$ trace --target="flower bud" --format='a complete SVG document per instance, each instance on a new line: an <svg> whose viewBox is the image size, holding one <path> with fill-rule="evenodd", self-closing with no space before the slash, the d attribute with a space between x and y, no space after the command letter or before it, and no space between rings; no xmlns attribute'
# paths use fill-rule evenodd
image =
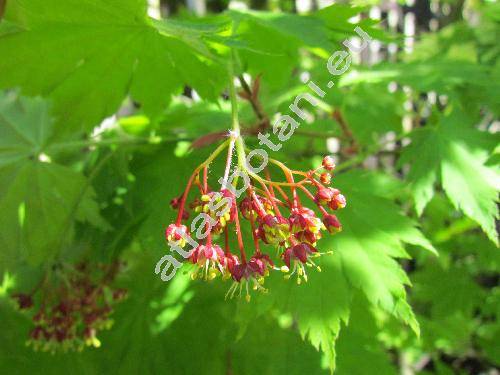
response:
<svg viewBox="0 0 500 375"><path fill-rule="evenodd" d="M342 194L338 193L339 194L335 194L331 201L328 204L329 208L333 210L335 210L343 208L346 206L346 200L344 196Z"/></svg>
<svg viewBox="0 0 500 375"><path fill-rule="evenodd" d="M340 222L336 216L334 215L328 214L323 217L323 223L330 234L331 233L336 233L342 230L342 227Z"/></svg>
<svg viewBox="0 0 500 375"><path fill-rule="evenodd" d="M181 195L180 197L178 197L171 199L170 204L171 208L173 209L177 209L179 208L182 197Z"/></svg>
<svg viewBox="0 0 500 375"><path fill-rule="evenodd" d="M329 171L333 170L335 168L335 164L333 158L330 156L325 156L323 159L322 164L323 168Z"/></svg>
<svg viewBox="0 0 500 375"><path fill-rule="evenodd" d="M325 173L327 172L320 174L320 180L323 184L327 185L330 184L331 180L331 176L330 173Z"/></svg>
<svg viewBox="0 0 500 375"><path fill-rule="evenodd" d="M319 188L318 191L315 196L315 201L317 204L324 205L328 204L333 198L335 193L335 190L330 188Z"/></svg>

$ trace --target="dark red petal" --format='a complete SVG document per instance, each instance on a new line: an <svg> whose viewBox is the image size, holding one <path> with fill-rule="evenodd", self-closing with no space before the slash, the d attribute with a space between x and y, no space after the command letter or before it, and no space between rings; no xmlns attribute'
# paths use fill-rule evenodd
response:
<svg viewBox="0 0 500 375"><path fill-rule="evenodd" d="M302 263L306 263L307 261L307 253L306 248L304 243L303 243L293 247L293 252L295 257L299 259Z"/></svg>
<svg viewBox="0 0 500 375"><path fill-rule="evenodd" d="M291 256L293 252L292 248L287 248L289 249L286 249L283 255L285 265L290 269L291 265L290 267Z"/></svg>

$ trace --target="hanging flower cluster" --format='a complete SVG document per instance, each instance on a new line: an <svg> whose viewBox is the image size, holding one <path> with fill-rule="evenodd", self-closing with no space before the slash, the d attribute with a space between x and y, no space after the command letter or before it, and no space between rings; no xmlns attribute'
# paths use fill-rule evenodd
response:
<svg viewBox="0 0 500 375"><path fill-rule="evenodd" d="M241 296L243 290L250 300L249 289L264 291L264 279L273 269L285 273L285 279L296 278L298 284L308 280L307 267L321 270L314 260L322 254L315 248L324 231L334 234L343 228L333 212L346 206L346 200L339 190L329 186L335 166L331 157L325 157L320 167L305 172L292 170L277 160L268 160L284 174L286 181L278 182L273 180L266 166L265 179L238 164L239 176L247 175L238 185L238 177L229 179L233 147L230 141L222 187L216 190L208 182L208 169L212 161L224 147L220 146L208 160L195 169L183 194L171 201L171 206L178 211L177 220L166 228L166 238L171 247L185 250L187 260L195 266L190 277L212 280L219 276L226 280L230 278L234 281L226 295L232 298L237 293ZM253 241L253 253L248 255L248 247L243 244L242 225L247 221ZM238 255L231 250L229 238L235 232L238 245ZM276 248L277 256L274 262L265 249ZM197 216L189 228L187 224L189 210ZM197 193L191 204L187 204L189 193L193 188ZM314 206L314 210L302 204L304 199ZM236 188L244 182L244 188Z"/></svg>
<svg viewBox="0 0 500 375"><path fill-rule="evenodd" d="M27 343L35 350L48 351L54 353L58 351L81 350L86 346L99 347L101 343L97 336L98 332L104 329L109 329L114 322L109 318L113 311L113 305L126 297L127 293L125 289L114 289L108 286L120 268L120 263L116 262L106 266L102 266L100 271L101 277L96 279L91 277L92 271L87 263L81 263L73 267L68 266L57 270L54 283L50 282L49 277L44 277L41 284L30 294L16 293L11 296L20 310L32 313L32 320L34 327L31 331ZM40 299L39 308L33 311L38 295Z"/></svg>

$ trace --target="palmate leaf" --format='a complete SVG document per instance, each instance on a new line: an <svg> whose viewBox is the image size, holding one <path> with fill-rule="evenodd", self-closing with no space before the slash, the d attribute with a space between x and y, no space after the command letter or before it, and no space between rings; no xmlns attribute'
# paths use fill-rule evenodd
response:
<svg viewBox="0 0 500 375"><path fill-rule="evenodd" d="M349 5L335 4L324 8L316 12L306 15L302 15L274 12L253 11L249 10L245 11L232 11L228 14L235 20L238 25L243 22L251 22L257 26L263 27L273 32L289 38L299 43L303 46L313 49L318 48L330 53L336 48L341 47L337 44L346 38L355 35L355 27L359 26L369 33L375 33L379 36L384 36L383 32L373 27L376 21L366 19L356 22L351 22L352 18L363 11L364 9L360 7L353 7ZM260 42L264 45L265 41Z"/></svg>
<svg viewBox="0 0 500 375"><path fill-rule="evenodd" d="M408 176L414 196L417 212L421 214L426 205L433 196L435 183L439 181L448 197L454 206L479 224L491 240L498 243L495 225L495 219L498 215L496 202L500 184L498 170L494 167L485 165L489 156L489 151L494 145L492 136L474 129L465 115L456 110L450 114L443 116L437 125L427 127L419 131L413 136L411 144L403 151L401 163L410 163L410 171Z"/></svg>
<svg viewBox="0 0 500 375"><path fill-rule="evenodd" d="M108 227L100 216L98 207L94 200L94 191L89 187L85 176L66 167L52 163L42 162L44 153L51 148L50 138L53 130L53 123L49 113L49 104L39 98L30 99L19 97L14 93L0 93L0 209L2 213L0 220L0 262L3 266L27 259L36 263L55 255L62 245L64 237L71 231L74 218L101 226Z"/></svg>
<svg viewBox="0 0 500 375"><path fill-rule="evenodd" d="M440 258L422 258L417 262L416 271L412 275L413 286L412 291L412 302L422 327L422 344L426 351L434 352L439 350L454 355L465 356L473 350L477 351L479 356L488 355L489 348L482 347L483 336L488 347L497 333L495 327L500 310L498 289L494 281L490 284L487 276L499 273L498 260L500 256L498 248L479 231L469 231L466 226L462 233L455 231L453 235L439 238ZM451 221L454 211L448 208L442 218L435 212L440 209L437 197L431 201L426 211L426 218L432 215L435 221L429 225L431 229L441 233L440 227L449 227L450 220L454 225L459 221ZM448 207L452 205L442 198Z"/></svg>
<svg viewBox="0 0 500 375"><path fill-rule="evenodd" d="M333 52L344 48L341 43L346 39L356 34L354 30L358 26L374 38L383 37L383 33L373 27L374 22L368 19L364 19L357 22L350 22L353 17L364 9L340 4L334 4L313 13L302 15L275 12L251 11L230 11L228 15L233 21L236 27L234 39L240 42L234 46L239 52L243 69L253 75L262 74L264 82L273 87L282 87L290 77L292 70L300 65L298 49L305 48L323 59L328 58Z"/></svg>
<svg viewBox="0 0 500 375"><path fill-rule="evenodd" d="M336 356L335 345L342 323L347 323L349 318L350 303L352 290L343 274L340 259L336 254L317 261L322 269L322 273L312 269L309 273L309 282L305 285L296 285L293 279L286 281L279 275L273 275L265 284L269 291L266 295L256 295L252 297L251 306L242 301L240 323L245 325L257 316L271 310L277 309L280 313L289 314L296 320L297 327L303 339L309 342L318 350L323 352L328 367L334 370Z"/></svg>
<svg viewBox="0 0 500 375"><path fill-rule="evenodd" d="M389 353L385 351L377 336L381 332L381 328L377 323L374 312L366 306L366 301L363 297L356 295L353 300L351 311L351 315L348 327L343 327L337 342L338 364L337 362L336 374L344 375L363 375L375 372L378 375L393 375L397 374L396 368L392 365Z"/></svg>
<svg viewBox="0 0 500 375"><path fill-rule="evenodd" d="M342 106L342 111L349 127L352 131L354 137L360 144L369 145L376 141L377 137L390 131L398 134L402 131L401 122L403 97L394 93L390 93L385 85L374 85L368 86L360 84L355 86L345 94Z"/></svg>
<svg viewBox="0 0 500 375"><path fill-rule="evenodd" d="M452 100L460 101L464 108L477 110L480 106L485 104L495 113L499 112L498 103L493 99L497 96L500 89L498 82L499 72L488 66L458 59L446 58L433 58L428 60L404 63L390 63L384 62L368 69L361 68L357 70L348 72L341 77L341 86L347 86L360 83L371 84L389 83L395 81L403 85L407 85L421 92L427 92L434 91L438 93L448 95Z"/></svg>
<svg viewBox="0 0 500 375"><path fill-rule="evenodd" d="M472 349L473 333L477 330L480 320L478 313L484 304L487 293L479 286L471 276L467 267L459 262L455 263L450 262L449 254L445 253L439 263L436 259L429 259L425 267L417 271L412 278L414 285L412 292L412 301L416 307L417 316L422 328L422 345L429 351L441 350L447 353L463 355ZM450 250L454 253L455 247L450 245Z"/></svg>
<svg viewBox="0 0 500 375"><path fill-rule="evenodd" d="M392 183L382 175L353 171L336 177L335 183L348 197L348 207L337 214L344 228L340 235L335 236L327 246L331 246L333 250L339 254L341 260L343 273L351 284L362 291L373 305L378 306L394 315L410 325L414 331L418 332L418 325L410 308L406 301L405 285L409 284L408 277L395 259L409 257L403 247L405 243L419 246L431 252L436 252L434 248L416 227L416 223L411 219L403 215L399 207L384 196L390 196L394 194ZM389 189L384 193L385 186Z"/></svg>
<svg viewBox="0 0 500 375"><path fill-rule="evenodd" d="M0 87L21 86L24 93L50 96L54 101L54 110L61 127L80 130L94 126L105 117L114 113L129 92L148 114L156 116L168 102L172 94L180 91L184 84L189 84L204 97L214 99L226 80L221 66L209 62L196 51L201 49L199 41L193 48L171 30L176 30L186 37L186 26L180 27L178 23L163 27L161 22L152 22L146 15L146 2L142 0L113 1L95 0L73 0L64 2L35 0L36 1L15 0L8 3L5 20L0 26L0 56L9 56L0 60Z"/></svg>

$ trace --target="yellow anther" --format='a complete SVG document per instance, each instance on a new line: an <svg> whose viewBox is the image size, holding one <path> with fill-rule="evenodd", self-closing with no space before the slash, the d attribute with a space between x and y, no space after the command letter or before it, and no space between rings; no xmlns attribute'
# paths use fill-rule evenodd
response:
<svg viewBox="0 0 500 375"><path fill-rule="evenodd" d="M220 272L218 270L214 268L210 268L208 272L208 276L209 280L213 280L213 279L218 276L216 275Z"/></svg>
<svg viewBox="0 0 500 375"><path fill-rule="evenodd" d="M250 302L251 298L250 294L247 294L245 298L247 302Z"/></svg>
<svg viewBox="0 0 500 375"><path fill-rule="evenodd" d="M92 341L92 345L96 348L99 348L101 346L101 342L100 341L97 337L93 337Z"/></svg>
<svg viewBox="0 0 500 375"><path fill-rule="evenodd" d="M209 197L211 196L204 194L206 195L202 195L201 197L201 201L205 202L209 202L211 198Z"/></svg>
<svg viewBox="0 0 500 375"><path fill-rule="evenodd" d="M285 273L289 272L289 268L285 265L286 266L282 266L280 269L280 271Z"/></svg>

